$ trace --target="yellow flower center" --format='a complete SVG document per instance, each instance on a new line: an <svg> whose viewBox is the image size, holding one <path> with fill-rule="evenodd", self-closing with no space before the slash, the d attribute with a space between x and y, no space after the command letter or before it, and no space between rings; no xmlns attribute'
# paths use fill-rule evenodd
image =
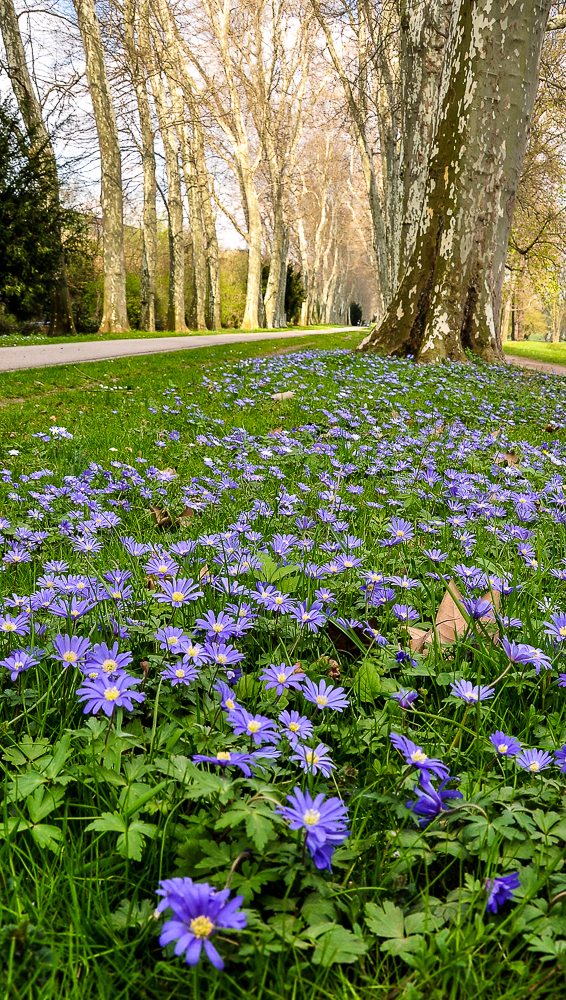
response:
<svg viewBox="0 0 566 1000"><path fill-rule="evenodd" d="M158 572L161 573L167 573L168 568L166 564L162 563L162 564L158 566Z"/></svg>
<svg viewBox="0 0 566 1000"><path fill-rule="evenodd" d="M220 664L223 664L227 662L227 658L226 654L218 654L216 658L216 662Z"/></svg>
<svg viewBox="0 0 566 1000"><path fill-rule="evenodd" d="M404 532L401 530L397 530L396 535L398 538L404 537Z"/></svg>
<svg viewBox="0 0 566 1000"><path fill-rule="evenodd" d="M5 622L2 627L3 630L8 632L16 630L15 629L15 625L11 622Z"/></svg>
<svg viewBox="0 0 566 1000"><path fill-rule="evenodd" d="M284 599L282 596L279 596L275 598L275 602L277 605L281 605L282 604Z"/></svg>
<svg viewBox="0 0 566 1000"><path fill-rule="evenodd" d="M497 749L499 753L503 754L507 753L508 749L508 745L503 743L498 745Z"/></svg>
<svg viewBox="0 0 566 1000"><path fill-rule="evenodd" d="M306 811L303 817L305 824L309 826L314 826L320 821L321 815L317 810L311 808Z"/></svg>
<svg viewBox="0 0 566 1000"><path fill-rule="evenodd" d="M536 772L540 769L540 765L538 761L532 761L529 766L529 770Z"/></svg>
<svg viewBox="0 0 566 1000"><path fill-rule="evenodd" d="M105 700L110 701L114 701L118 698L120 693L117 687L115 686L105 690L104 694Z"/></svg>
<svg viewBox="0 0 566 1000"><path fill-rule="evenodd" d="M172 646L177 644L178 642L178 637L174 636L172 636L167 639L168 645Z"/></svg>
<svg viewBox="0 0 566 1000"><path fill-rule="evenodd" d="M302 614L302 619L304 622L309 620L310 618L310 613L306 613L306 612Z"/></svg>
<svg viewBox="0 0 566 1000"><path fill-rule="evenodd" d="M215 623L213 626L213 630L216 634L217 633L221 632L223 629L223 625L219 623Z"/></svg>
<svg viewBox="0 0 566 1000"><path fill-rule="evenodd" d="M185 677L185 673L184 669L180 668L176 670L175 675L178 678L183 678Z"/></svg>
<svg viewBox="0 0 566 1000"><path fill-rule="evenodd" d="M107 659L103 661L102 667L105 673L111 673L115 671L118 667L117 662L113 659Z"/></svg>
<svg viewBox="0 0 566 1000"><path fill-rule="evenodd" d="M416 763L422 763L426 761L429 757L420 749L411 754L411 760Z"/></svg>
<svg viewBox="0 0 566 1000"><path fill-rule="evenodd" d="M314 751L308 750L305 755L306 762L309 764L315 764L319 762L319 757Z"/></svg>
<svg viewBox="0 0 566 1000"><path fill-rule="evenodd" d="M72 651L66 651L62 656L63 661L68 663L72 663L76 662L77 658L77 654Z"/></svg>
<svg viewBox="0 0 566 1000"><path fill-rule="evenodd" d="M217 758L219 761L223 761L228 762L231 760L231 753L226 751L219 751L217 754Z"/></svg>
<svg viewBox="0 0 566 1000"><path fill-rule="evenodd" d="M328 702L328 697L324 695L318 695L316 698L316 703L321 707L325 707Z"/></svg>
<svg viewBox="0 0 566 1000"><path fill-rule="evenodd" d="M185 596L182 592L178 591L177 591L172 594L172 600L176 602L181 602L184 600L184 596Z"/></svg>
<svg viewBox="0 0 566 1000"><path fill-rule="evenodd" d="M190 925L190 930L196 937L200 939L209 937L214 927L213 922L206 916L200 916L191 920Z"/></svg>
<svg viewBox="0 0 566 1000"><path fill-rule="evenodd" d="M191 656L195 656L198 654L198 650L196 647L190 646L187 650L187 655Z"/></svg>
<svg viewBox="0 0 566 1000"><path fill-rule="evenodd" d="M249 733L253 734L258 732L260 728L260 723L255 720L251 720L247 725L247 729Z"/></svg>
<svg viewBox="0 0 566 1000"><path fill-rule="evenodd" d="M23 662L22 661L18 661L14 663L14 667L16 670L20 670L23 666Z"/></svg>
<svg viewBox="0 0 566 1000"><path fill-rule="evenodd" d="M284 683L287 679L287 677L285 673L279 673L277 676L277 681L280 683Z"/></svg>
<svg viewBox="0 0 566 1000"><path fill-rule="evenodd" d="M566 626L565 628L564 626L559 629L559 634L563 637L565 637L566 635Z"/></svg>
<svg viewBox="0 0 566 1000"><path fill-rule="evenodd" d="M77 610L71 610L70 614L72 618L73 617L77 617L79 615L79 611Z"/></svg>
<svg viewBox="0 0 566 1000"><path fill-rule="evenodd" d="M115 591L112 593L112 597L116 599L118 599L122 596L120 591Z"/></svg>
<svg viewBox="0 0 566 1000"><path fill-rule="evenodd" d="M300 727L299 723L293 721L289 723L289 727L288 728L293 732L298 732L300 728Z"/></svg>
<svg viewBox="0 0 566 1000"><path fill-rule="evenodd" d="M229 711L232 711L235 707L235 702L231 699L226 699L225 703L226 709L227 707Z"/></svg>

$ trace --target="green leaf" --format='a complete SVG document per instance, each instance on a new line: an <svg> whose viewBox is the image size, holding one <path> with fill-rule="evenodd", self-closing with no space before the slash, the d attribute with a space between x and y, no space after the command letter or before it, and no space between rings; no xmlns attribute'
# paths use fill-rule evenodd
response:
<svg viewBox="0 0 566 1000"><path fill-rule="evenodd" d="M246 832L257 850L261 852L269 840L275 833L274 826L270 819L268 818L258 810L251 810L246 820Z"/></svg>
<svg viewBox="0 0 566 1000"><path fill-rule="evenodd" d="M366 953L368 947L365 941L351 931L338 925L332 924L326 924L321 927L308 929L308 936L314 937L317 941L312 959L314 965L319 965L326 969L334 964L350 963L355 962L358 957Z"/></svg>
<svg viewBox="0 0 566 1000"><path fill-rule="evenodd" d="M394 938L381 943L380 950L391 955L402 955L405 953L412 953L418 951L422 945L423 939L423 935L415 935L404 938Z"/></svg>
<svg viewBox="0 0 566 1000"><path fill-rule="evenodd" d="M385 901L380 905L370 903L366 904L366 922L371 931L378 937L389 938L402 938L404 935L405 926L403 914L400 908L396 907L391 901Z"/></svg>
<svg viewBox="0 0 566 1000"><path fill-rule="evenodd" d="M15 802L28 797L40 786L46 782L46 778L41 774L36 771L30 771L16 777L10 784L8 790L8 801Z"/></svg>
<svg viewBox="0 0 566 1000"><path fill-rule="evenodd" d="M42 762L41 769L46 777L51 780L58 776L64 764L70 755L71 751L71 737L66 733L56 745L52 758L44 763Z"/></svg>
<svg viewBox="0 0 566 1000"><path fill-rule="evenodd" d="M46 848L54 852L58 851L60 842L63 840L63 832L58 827L47 824L38 824L30 827L30 831L33 838L40 848Z"/></svg>
<svg viewBox="0 0 566 1000"><path fill-rule="evenodd" d="M365 659L361 664L354 678L353 686L361 701L369 702L373 702L376 696L380 694L382 687L382 679L381 674L377 668L371 660Z"/></svg>
<svg viewBox="0 0 566 1000"><path fill-rule="evenodd" d="M126 821L119 813L104 813L99 817L86 826L86 831L109 832L116 832L123 833L126 828Z"/></svg>
<svg viewBox="0 0 566 1000"><path fill-rule="evenodd" d="M64 789L59 787L49 790L44 787L39 787L34 792L32 796L29 796L26 803L29 814L33 824L39 823L58 806L65 793Z"/></svg>
<svg viewBox="0 0 566 1000"><path fill-rule="evenodd" d="M110 923L115 930L122 930L132 927L141 927L148 923L155 909L155 904L153 900L147 899L142 900L141 903L132 903L125 898L109 918Z"/></svg>
<svg viewBox="0 0 566 1000"><path fill-rule="evenodd" d="M157 830L156 825L137 821L135 821L127 827L127 831L118 837L116 846L119 853L123 856L132 860L141 861L142 851L145 842L145 837L153 838Z"/></svg>

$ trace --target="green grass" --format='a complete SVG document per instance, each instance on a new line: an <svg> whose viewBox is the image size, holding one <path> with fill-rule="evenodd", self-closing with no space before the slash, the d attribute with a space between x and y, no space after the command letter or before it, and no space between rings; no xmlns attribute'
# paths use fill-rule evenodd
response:
<svg viewBox="0 0 566 1000"><path fill-rule="evenodd" d="M0 376L0 467L0 515L13 523L1 528L7 552L19 525L49 533L29 562L0 565L1 602L35 593L45 560L65 558L72 573L97 576L116 568L130 569L133 595L124 605L102 602L76 622L37 612L47 629L36 641L47 653L58 630L111 643L111 617L129 629L119 648L133 651L132 675L146 676L146 702L112 721L84 715L75 698L76 675L47 656L13 682L3 669L0 696L0 995L7 1000L469 1000L562 1000L566 943L566 787L557 766L532 775L494 754L488 737L496 728L551 752L566 742L566 698L555 680L565 661L545 636L544 620L565 605L564 584L549 573L562 565L566 543L560 478L566 454L566 399L561 379L501 368L413 365L342 350L357 345L359 333L309 339L250 344L10 373ZM339 617L368 621L388 642L380 647L362 628L333 625L309 634L287 618L260 613L251 631L233 640L246 657L236 697L251 711L275 719L286 702L310 717L337 766L329 777L304 778L285 744L282 759L252 780L190 764L191 754L242 745L219 710L210 666L186 689L159 680L164 658L155 641L156 629L171 622L191 633L196 612L221 611L232 598L208 585L205 566L253 590L267 579L295 599L312 601L316 587L331 588ZM551 675L526 663L509 670L492 621L470 622L452 642L399 663L396 652L409 649L408 635L391 610L392 601L373 608L360 588L369 570L420 582L411 590L395 585L396 600L416 607L423 630L433 624L446 589L423 550L437 546L448 556L436 569L453 575L461 562L511 581L499 611L524 622L513 637L544 649L555 660ZM158 879L181 874L222 888L235 861L231 888L244 895L250 926L219 944L227 969L219 973L203 961L195 971L158 945L158 923L151 918ZM225 532L245 512L249 522L236 544L257 554L259 568L230 575L232 535L219 564L220 543L201 543L176 574L202 581L203 599L177 610L154 599L159 586L119 541L122 534L162 547ZM332 873L317 870L297 839L271 810L299 783L341 798L349 807L351 838L335 852ZM402 731L459 777L464 806L420 831L406 808L418 776L391 747L389 730ZM300 663L310 678L343 685L351 705L343 713L319 711L294 692L278 701L257 678L267 664ZM301 571L297 548L287 563L274 548L274 536L291 533L312 543L307 560L331 565L346 534L362 565L317 580ZM103 550L94 556L74 551L68 532L99 509L120 514L119 529L98 531ZM519 870L522 888L497 916L486 913L484 878ZM495 685L496 696L468 709L449 693L453 680ZM506 531L512 523L530 532L537 565L527 564ZM149 467L177 472L170 484L146 477L142 493L126 466ZM408 521L415 538L387 547L391 516ZM391 696L401 686L419 691L415 709L403 712ZM537 494L532 520L520 521L516 496ZM67 427L73 438L42 441L52 425ZM158 526L149 506L169 510L173 524ZM319 510L338 511L334 521L321 519ZM272 394L290 389L294 397L277 401ZM0 632L4 658L11 638ZM282 489L295 498L288 513ZM500 509L486 517L483 502ZM28 478L43 468L53 476Z"/></svg>
<svg viewBox="0 0 566 1000"><path fill-rule="evenodd" d="M171 331L153 331L131 330L127 332L100 335L96 334L79 334L69 337L50 337L43 335L22 336L17 334L0 336L0 347L23 346L44 343L48 344L89 342L138 339L157 339L169 337L176 337L260 332L264 332L263 327L250 331L236 329L206 330L191 330L183 332ZM300 331L319 330L342 328L341 324L300 326L277 328L270 332Z"/></svg>
<svg viewBox="0 0 566 1000"><path fill-rule="evenodd" d="M554 343L532 342L528 341L520 342L511 342L507 341L504 345L504 349L505 353L510 355L548 363L566 365L566 343Z"/></svg>

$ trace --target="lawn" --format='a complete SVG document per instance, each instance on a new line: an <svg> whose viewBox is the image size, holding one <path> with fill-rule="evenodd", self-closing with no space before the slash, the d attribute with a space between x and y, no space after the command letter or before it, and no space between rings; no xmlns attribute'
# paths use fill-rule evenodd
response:
<svg viewBox="0 0 566 1000"><path fill-rule="evenodd" d="M425 367L350 351L358 335L328 335L323 344L254 344L5 374L0 380L2 581L0 714L3 780L0 856L2 995L15 1000L182 1000L393 1000L537 1000L564 997L563 956L566 952L566 672L565 530L566 396L562 378L513 369L453 364Z"/></svg>
<svg viewBox="0 0 566 1000"><path fill-rule="evenodd" d="M533 360L566 365L566 343L549 343L525 341L523 342L511 342L507 341L504 345L504 350L506 354L527 358Z"/></svg>

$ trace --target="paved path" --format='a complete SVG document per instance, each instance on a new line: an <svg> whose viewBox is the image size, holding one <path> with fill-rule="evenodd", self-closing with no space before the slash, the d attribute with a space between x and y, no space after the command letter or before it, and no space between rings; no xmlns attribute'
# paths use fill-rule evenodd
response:
<svg viewBox="0 0 566 1000"><path fill-rule="evenodd" d="M236 334L217 334L140 339L58 343L0 348L0 372L39 367L107 360L116 358L186 350L230 344L293 338L301 338L347 332L352 332L357 328L345 327L320 330L269 332L255 332Z"/></svg>
<svg viewBox="0 0 566 1000"><path fill-rule="evenodd" d="M507 362L532 370L553 374L558 374L566 376L566 365L562 365L554 363L540 361L518 356L505 354Z"/></svg>

